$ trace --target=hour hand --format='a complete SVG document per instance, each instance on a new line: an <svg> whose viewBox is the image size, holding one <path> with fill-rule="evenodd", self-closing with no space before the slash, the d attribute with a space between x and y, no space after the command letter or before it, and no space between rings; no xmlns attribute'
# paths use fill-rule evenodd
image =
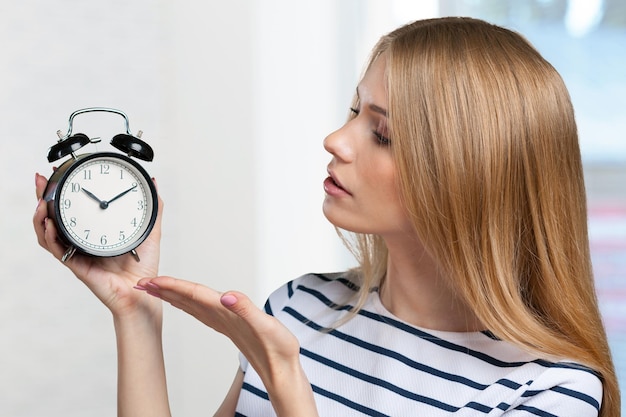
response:
<svg viewBox="0 0 626 417"><path fill-rule="evenodd" d="M106 209L108 206L108 202L104 201L99 199L96 195L84 188L82 188L80 189L91 198L98 202L100 206L101 209Z"/></svg>

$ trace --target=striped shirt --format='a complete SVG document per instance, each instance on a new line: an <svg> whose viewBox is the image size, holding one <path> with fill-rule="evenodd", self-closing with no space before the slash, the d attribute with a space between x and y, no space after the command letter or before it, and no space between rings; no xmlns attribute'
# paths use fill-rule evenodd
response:
<svg viewBox="0 0 626 417"><path fill-rule="evenodd" d="M592 370L568 361L549 362L532 356L512 344L499 340L488 332L455 333L423 329L406 323L394 316L384 308L376 291L371 293L364 307L354 318L337 328L336 324L346 314L347 302L354 296L355 285L340 274L309 274L290 282L273 293L264 308L288 327L299 340L302 366L311 384L320 417L380 416L508 416L597 416L602 396L601 382ZM241 367L245 375L237 406L236 416L275 416L266 391L258 375L244 357L240 355Z"/></svg>

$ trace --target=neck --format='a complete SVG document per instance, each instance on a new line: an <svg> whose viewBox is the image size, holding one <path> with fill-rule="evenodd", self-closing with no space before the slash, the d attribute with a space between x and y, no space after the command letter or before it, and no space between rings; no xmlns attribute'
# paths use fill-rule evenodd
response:
<svg viewBox="0 0 626 417"><path fill-rule="evenodd" d="M445 276L435 261L419 242L412 238L410 242L391 242L386 240L389 251L387 273L380 290L381 301L387 310L402 320L419 327L442 331L457 332L472 332L484 329L480 322L471 309L454 289L451 284L452 280Z"/></svg>

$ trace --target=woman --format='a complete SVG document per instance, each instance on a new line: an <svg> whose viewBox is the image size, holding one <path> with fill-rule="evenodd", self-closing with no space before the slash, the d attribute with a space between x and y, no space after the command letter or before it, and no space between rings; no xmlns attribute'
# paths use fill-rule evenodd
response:
<svg viewBox="0 0 626 417"><path fill-rule="evenodd" d="M161 342L161 298L229 337L242 352L240 369L217 415L339 416L365 415L464 415L619 416L619 391L595 296L587 238L585 193L574 116L568 93L559 75L522 37L510 31L470 18L445 18L413 22L381 38L360 81L347 124L326 138L323 145L332 156L325 182L324 215L338 228L352 233L343 239L355 252L361 267L342 274L308 274L285 285L270 296L263 313L240 292L219 293L195 283L157 275L160 231L158 226L140 248L141 264L126 256L110 259L73 258L66 264L112 310L118 342L119 415L169 415ZM43 204L39 204L33 221L40 244L58 258L64 253ZM46 184L45 177L35 177L39 198Z"/></svg>

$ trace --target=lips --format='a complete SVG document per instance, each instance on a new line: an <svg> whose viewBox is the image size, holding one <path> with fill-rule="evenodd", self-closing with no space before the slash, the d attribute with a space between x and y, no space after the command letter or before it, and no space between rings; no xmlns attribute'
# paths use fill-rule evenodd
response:
<svg viewBox="0 0 626 417"><path fill-rule="evenodd" d="M324 189L327 194L335 196L346 195L351 195L349 191L343 187L341 183L337 180L333 173L329 171L329 176L325 179L324 184Z"/></svg>

